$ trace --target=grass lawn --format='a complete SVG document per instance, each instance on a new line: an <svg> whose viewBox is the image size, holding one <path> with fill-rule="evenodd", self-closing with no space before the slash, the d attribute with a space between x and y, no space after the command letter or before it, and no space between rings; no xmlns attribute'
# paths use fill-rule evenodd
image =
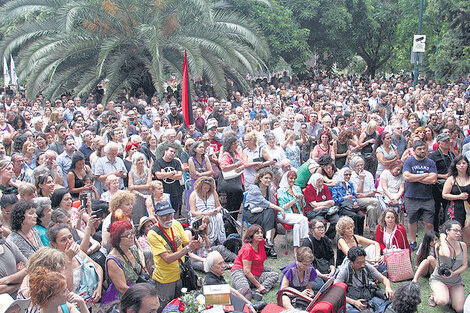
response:
<svg viewBox="0 0 470 313"><path fill-rule="evenodd" d="M284 255L284 245L285 239L284 235L278 235L275 239L276 251L278 254L278 259L267 259L264 265L280 273L279 269L288 263L293 261L294 259L292 243L292 232L289 232L288 239L288 255ZM430 313L439 312L454 312L450 306L442 307L436 306L435 308L428 305L428 299L431 294L431 290L428 279L421 277L418 282L421 287L422 301L419 307L419 311ZM276 295L279 285L278 285L265 295L263 300L269 303L276 303ZM468 270L462 273L466 286L470 286L470 273ZM421 242L424 233L422 227L418 234L418 243ZM230 273L227 269L223 277L230 283ZM413 266L416 266L416 253L412 252ZM400 283L392 283L392 288L395 290ZM381 289L384 289L383 285Z"/></svg>

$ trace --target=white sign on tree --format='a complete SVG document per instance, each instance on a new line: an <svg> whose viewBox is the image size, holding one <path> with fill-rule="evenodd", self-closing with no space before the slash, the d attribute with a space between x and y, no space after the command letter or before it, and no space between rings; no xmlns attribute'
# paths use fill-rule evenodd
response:
<svg viewBox="0 0 470 313"><path fill-rule="evenodd" d="M419 52L425 52L425 49L426 35L414 35L413 45L412 50L412 52L416 53Z"/></svg>

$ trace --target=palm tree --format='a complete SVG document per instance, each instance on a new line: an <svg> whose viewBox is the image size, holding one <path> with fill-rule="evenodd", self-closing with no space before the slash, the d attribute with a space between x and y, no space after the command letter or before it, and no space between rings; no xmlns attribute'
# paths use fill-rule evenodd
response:
<svg viewBox="0 0 470 313"><path fill-rule="evenodd" d="M0 43L0 55L7 55L14 52L19 54L17 68L20 79L26 82L26 88L32 96L42 91L45 96L55 97L68 90L77 95L86 95L100 82L106 79L108 82L104 102L136 87L149 80L156 90L163 91L163 82L170 75L181 77L183 54L187 50L189 70L193 77L208 77L221 97L226 95L226 76L247 88L246 74L264 67L264 61L269 55L266 41L253 23L231 9L229 5L207 0L17 0L6 2L0 11L4 25L11 29Z"/></svg>

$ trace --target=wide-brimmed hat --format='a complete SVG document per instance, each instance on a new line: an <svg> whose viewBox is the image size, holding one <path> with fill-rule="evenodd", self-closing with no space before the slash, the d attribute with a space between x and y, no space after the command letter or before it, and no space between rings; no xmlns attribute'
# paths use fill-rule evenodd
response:
<svg viewBox="0 0 470 313"><path fill-rule="evenodd" d="M138 228L137 226L137 231L141 231L139 230L149 221L151 221L155 223L156 221L155 217L151 216L152 217L146 216L142 216L144 217L141 217L139 224Z"/></svg>

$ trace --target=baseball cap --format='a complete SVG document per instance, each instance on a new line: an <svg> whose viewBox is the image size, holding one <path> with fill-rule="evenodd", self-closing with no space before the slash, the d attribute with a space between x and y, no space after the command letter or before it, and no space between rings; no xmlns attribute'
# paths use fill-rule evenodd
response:
<svg viewBox="0 0 470 313"><path fill-rule="evenodd" d="M163 216L171 213L175 213L175 210L172 208L170 203L166 201L162 201L164 202L160 202L155 205L155 211L156 215L161 216Z"/></svg>
<svg viewBox="0 0 470 313"><path fill-rule="evenodd" d="M218 123L216 119L209 119L209 120L207 124L207 130L212 129L210 128L216 127L216 128L218 127Z"/></svg>
<svg viewBox="0 0 470 313"><path fill-rule="evenodd" d="M440 133L436 138L436 140L437 142L450 140L450 138L448 134L444 133Z"/></svg>

